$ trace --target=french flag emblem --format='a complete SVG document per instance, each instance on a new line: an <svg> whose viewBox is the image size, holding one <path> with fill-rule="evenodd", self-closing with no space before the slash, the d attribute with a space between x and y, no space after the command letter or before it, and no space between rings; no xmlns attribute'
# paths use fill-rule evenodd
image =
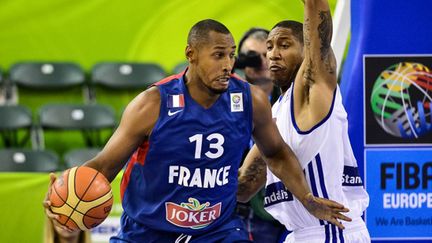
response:
<svg viewBox="0 0 432 243"><path fill-rule="evenodd" d="M184 95L182 94L178 94L176 95L168 95L168 99L167 104L168 108L180 108L184 107Z"/></svg>

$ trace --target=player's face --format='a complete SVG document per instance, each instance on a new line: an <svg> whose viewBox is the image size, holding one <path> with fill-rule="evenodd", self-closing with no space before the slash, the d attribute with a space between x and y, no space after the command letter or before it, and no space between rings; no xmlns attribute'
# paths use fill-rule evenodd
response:
<svg viewBox="0 0 432 243"><path fill-rule="evenodd" d="M294 79L301 64L303 60L303 46L297 38L293 34L291 29L277 27L271 31L269 35L266 43L267 47L267 56L269 63L270 76L273 81L277 86L281 87L285 87L289 86Z"/></svg>
<svg viewBox="0 0 432 243"><path fill-rule="evenodd" d="M235 59L234 56L236 47L232 35L228 34L219 33L212 31L209 34L207 42L200 45L197 49L196 58L196 63L195 63L197 72L204 86L212 92L217 94L225 92L228 88L230 75L234 64Z"/></svg>
<svg viewBox="0 0 432 243"><path fill-rule="evenodd" d="M246 53L249 51L254 51L259 54L260 54L261 60L261 66L256 68L250 67L246 67L244 71L247 78L249 82L252 82L260 78L265 78L269 79L270 77L267 58L266 59L267 51L266 43L264 40L260 40L252 38L249 38L244 41L241 51L242 53Z"/></svg>

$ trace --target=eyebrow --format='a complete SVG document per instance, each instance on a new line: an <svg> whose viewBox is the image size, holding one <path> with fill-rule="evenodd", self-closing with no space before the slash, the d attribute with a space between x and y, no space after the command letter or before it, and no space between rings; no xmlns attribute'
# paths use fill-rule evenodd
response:
<svg viewBox="0 0 432 243"><path fill-rule="evenodd" d="M222 46L216 46L212 49L226 49L226 47ZM236 49L236 45L232 46L231 45L231 49Z"/></svg>
<svg viewBox="0 0 432 243"><path fill-rule="evenodd" d="M288 40L293 39L289 37L281 36L283 37L280 37L276 40Z"/></svg>

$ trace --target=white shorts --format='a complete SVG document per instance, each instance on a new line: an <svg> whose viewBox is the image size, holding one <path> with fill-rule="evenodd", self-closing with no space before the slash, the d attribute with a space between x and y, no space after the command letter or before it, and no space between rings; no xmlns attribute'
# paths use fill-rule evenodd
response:
<svg viewBox="0 0 432 243"><path fill-rule="evenodd" d="M337 226L333 225L329 225L314 227L307 228L296 230L287 236L284 242L287 243L322 243L333 242L356 243L370 243L371 241L369 233L362 219L356 219L351 222L344 223L345 230L340 230Z"/></svg>

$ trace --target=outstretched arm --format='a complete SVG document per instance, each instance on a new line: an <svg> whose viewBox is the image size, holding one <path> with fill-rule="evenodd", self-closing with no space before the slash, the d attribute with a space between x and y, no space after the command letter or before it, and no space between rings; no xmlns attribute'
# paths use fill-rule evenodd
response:
<svg viewBox="0 0 432 243"><path fill-rule="evenodd" d="M304 60L296 78L296 81L294 86L295 110L300 111L308 111L305 128L309 128L315 125L325 117L328 113L332 103L334 91L337 85L336 68L336 60L331 46L332 30L332 22L330 10L327 0L303 0L304 4L304 22L303 26L304 46Z"/></svg>
<svg viewBox="0 0 432 243"><path fill-rule="evenodd" d="M343 229L343 225L338 220L340 219L350 221L351 219L341 214L341 212L349 212L344 206L336 202L329 200L314 197L311 193L297 158L293 152L283 140L276 126L271 117L270 110L270 105L265 94L256 87L251 87L253 102L253 119L254 125L253 136L257 146L264 160L271 171L282 181L285 186L305 207L310 213L316 217L330 222Z"/></svg>
<svg viewBox="0 0 432 243"><path fill-rule="evenodd" d="M304 77L307 78L312 78L312 82L319 82L323 81L329 84L335 84L336 73L335 75L336 67L335 58L331 47L332 29L332 18L327 0L305 0L304 3L304 28L303 26L306 68L307 66L306 72L309 69L315 69L311 77ZM325 79L319 79L319 74L323 74L327 76ZM327 81L328 77L333 77L332 79Z"/></svg>

